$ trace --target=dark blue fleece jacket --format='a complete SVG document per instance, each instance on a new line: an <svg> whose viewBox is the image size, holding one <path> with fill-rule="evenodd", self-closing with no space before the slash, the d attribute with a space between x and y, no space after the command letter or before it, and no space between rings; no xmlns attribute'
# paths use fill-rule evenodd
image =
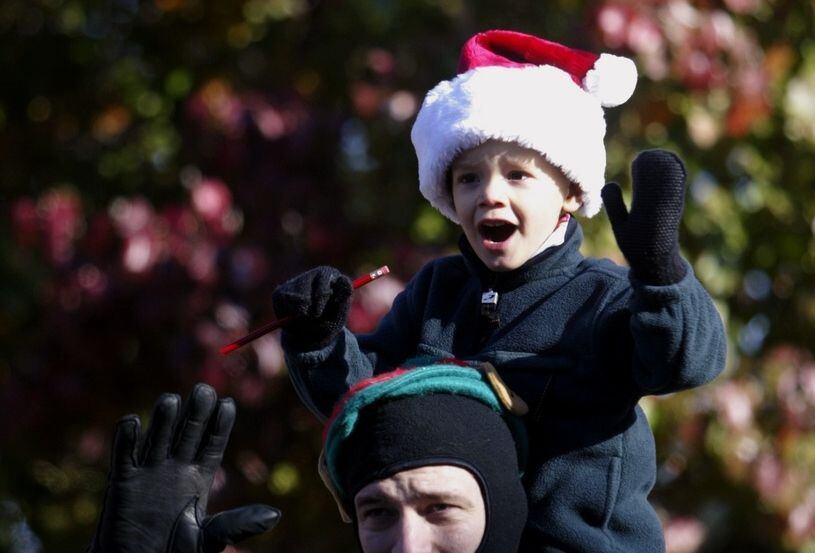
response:
<svg viewBox="0 0 815 553"><path fill-rule="evenodd" d="M334 401L355 382L396 367L417 356L451 357L492 362L508 385L529 404L530 457L524 481L529 500L529 517L522 551L569 552L657 552L665 550L659 520L647 500L656 474L653 434L637 401L644 395L674 392L704 384L720 373L724 366L726 345L722 322L708 294L689 269L681 282L667 286L647 286L630 278L628 270L609 261L581 256L582 229L574 219L570 220L564 245L546 250L515 271L496 273L485 268L464 239L461 243L462 254L430 261L413 277L374 333L356 336L346 329L332 344L318 351L294 351L283 337L289 368L300 397L321 419L329 413ZM481 294L488 289L498 292L497 321L481 315Z"/></svg>

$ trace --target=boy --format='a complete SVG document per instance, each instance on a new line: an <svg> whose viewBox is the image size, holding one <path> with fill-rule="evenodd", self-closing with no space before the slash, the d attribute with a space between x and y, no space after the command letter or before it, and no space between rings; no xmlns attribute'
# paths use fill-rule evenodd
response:
<svg viewBox="0 0 815 553"><path fill-rule="evenodd" d="M678 230L683 203L685 171L677 156L660 150L642 153L632 164L634 199L629 214L616 184L603 187L605 163L603 108L621 104L633 93L637 74L631 60L573 50L535 37L507 31L492 31L475 35L463 47L458 77L438 84L426 97L411 134L418 157L421 193L446 216L462 226L461 254L434 260L417 272L373 334L356 336L344 328L351 296L350 281L333 268L317 268L283 284L272 295L277 315L299 317L283 331L282 339L293 381L302 399L319 417L329 414L333 402L355 383L420 356L448 357L493 363L507 384L529 404L530 457L524 483L529 498L529 518L521 551L659 551L665 549L659 520L647 501L656 473L653 437L637 401L644 395L668 393L697 386L714 378L724 366L726 344L722 324L710 298L679 253ZM618 243L631 270L579 254L582 232L572 214L592 216L600 210L601 193Z"/></svg>

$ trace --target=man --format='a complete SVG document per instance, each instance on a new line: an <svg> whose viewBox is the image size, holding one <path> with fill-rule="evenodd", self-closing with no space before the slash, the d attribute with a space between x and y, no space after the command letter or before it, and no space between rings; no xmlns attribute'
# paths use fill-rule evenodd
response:
<svg viewBox="0 0 815 553"><path fill-rule="evenodd" d="M517 550L528 511L519 476L520 459L524 457L525 437L519 422L508 413L480 370L452 365L435 365L408 370L398 370L361 384L340 402L327 426L321 473L348 521L352 522L363 553L418 551L433 553L505 553ZM88 553L216 552L231 544L274 527L280 516L278 510L262 505L249 506L206 517L206 501L214 472L218 468L234 419L234 405L229 398L218 401L212 388L197 384L181 414L177 396L167 394L158 399L147 435L139 448L139 419L134 416L124 417L117 426L109 482L100 524Z"/></svg>
<svg viewBox="0 0 815 553"><path fill-rule="evenodd" d="M508 412L512 402L511 394L497 379L497 374L453 364L436 364L386 373L356 385L338 402L326 426L321 473L347 519L354 523L363 553L382 553L395 551L507 553L517 551L527 516L527 500L519 477L526 455L526 436L520 419ZM488 382L490 373L497 391Z"/></svg>

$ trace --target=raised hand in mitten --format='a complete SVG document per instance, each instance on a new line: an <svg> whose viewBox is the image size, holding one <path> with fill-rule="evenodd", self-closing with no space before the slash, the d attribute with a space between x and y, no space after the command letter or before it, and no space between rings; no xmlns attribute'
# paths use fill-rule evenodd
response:
<svg viewBox="0 0 815 553"><path fill-rule="evenodd" d="M602 197L618 245L628 262L635 278L648 285L666 285L678 282L685 276L686 266L679 253L678 234L684 203L686 171L682 162L676 154L663 150L648 150L639 154L632 163L633 198L630 213L625 207L619 186L615 183L609 183L602 189Z"/></svg>
<svg viewBox="0 0 815 553"><path fill-rule="evenodd" d="M308 271L282 284L273 292L272 299L275 312L278 317L292 317L283 330L284 343L302 350L318 349L330 343L342 330L346 323L351 304L352 283L349 278L333 267L321 266Z"/></svg>
<svg viewBox="0 0 815 553"><path fill-rule="evenodd" d="M263 505L252 505L206 516L208 495L214 475L220 464L235 418L235 406L230 398L219 400L211 387L199 383L194 389L180 415L178 395L164 394L157 400L148 432L140 445L140 419L134 415L124 417L117 425L114 440L111 465L102 513L97 531L86 553L214 553L222 551L226 546L270 529L276 525L280 517L279 510Z"/></svg>

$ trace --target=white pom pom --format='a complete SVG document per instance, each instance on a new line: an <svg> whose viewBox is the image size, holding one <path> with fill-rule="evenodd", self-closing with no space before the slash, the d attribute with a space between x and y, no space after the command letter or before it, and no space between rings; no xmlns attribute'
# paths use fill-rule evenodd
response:
<svg viewBox="0 0 815 553"><path fill-rule="evenodd" d="M595 63L593 69L589 70L584 79L584 85L587 91L599 100L603 107L611 107L620 105L630 98L635 88L637 80L637 72L635 64L628 58L607 54L601 54Z"/></svg>

